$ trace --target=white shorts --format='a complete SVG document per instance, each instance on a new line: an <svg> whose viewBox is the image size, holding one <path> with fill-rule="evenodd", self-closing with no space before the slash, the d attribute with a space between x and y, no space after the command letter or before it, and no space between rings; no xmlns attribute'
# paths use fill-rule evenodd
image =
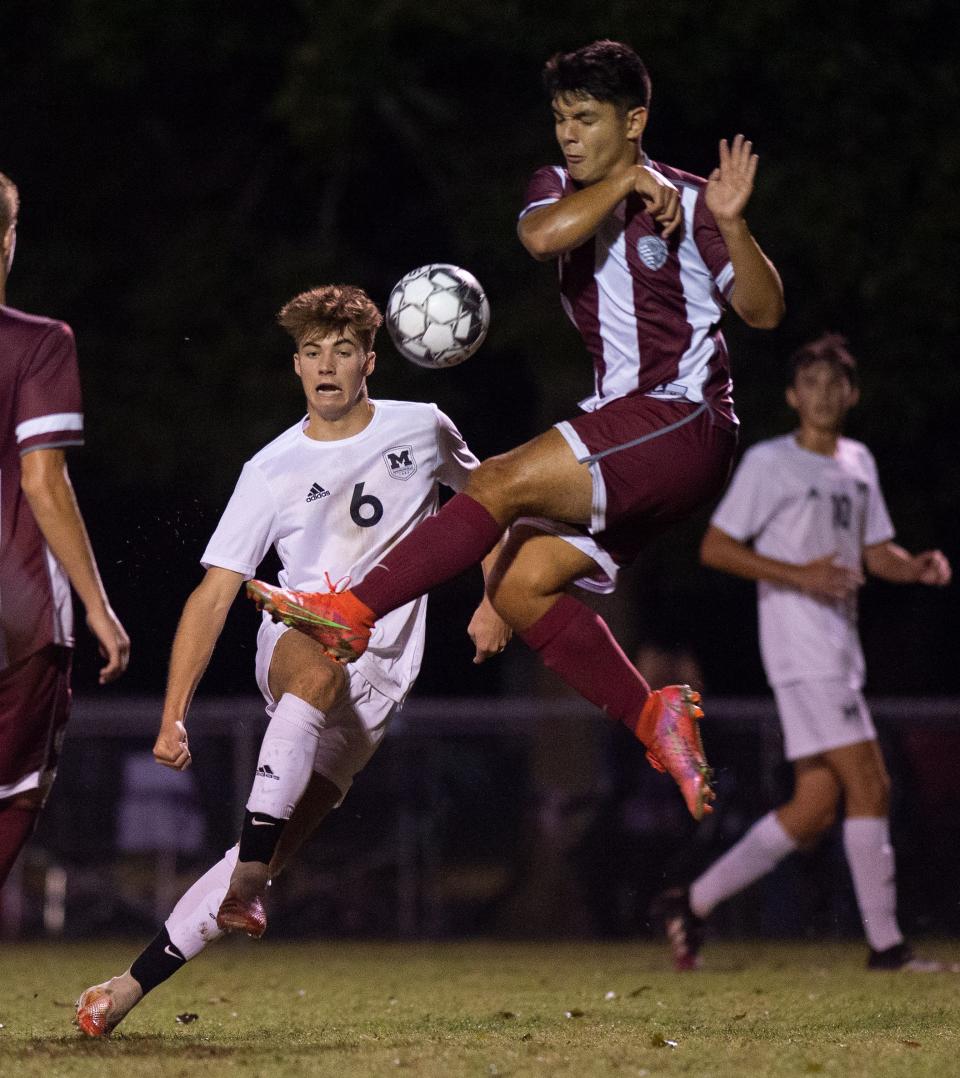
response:
<svg viewBox="0 0 960 1078"><path fill-rule="evenodd" d="M843 679L801 681L773 687L783 733L785 757L792 761L848 745L877 739L877 735L868 707L861 691L852 687Z"/></svg>
<svg viewBox="0 0 960 1078"><path fill-rule="evenodd" d="M348 687L325 717L319 735L313 770L337 786L341 793L341 802L351 786L353 777L363 769L378 746L398 705L368 682L354 665L346 667ZM257 684L266 702L266 711L271 717L277 705L270 692L268 680L269 669L276 643L289 628L264 616L257 638L256 671Z"/></svg>
<svg viewBox="0 0 960 1078"><path fill-rule="evenodd" d="M585 528L579 528L575 525L542 517L531 517L525 516L515 520L515 526L523 525L560 538L591 558L598 566L597 572L591 576L577 579L574 583L582 589L600 594L609 594L615 591L618 571L618 566L610 554L601 547Z"/></svg>

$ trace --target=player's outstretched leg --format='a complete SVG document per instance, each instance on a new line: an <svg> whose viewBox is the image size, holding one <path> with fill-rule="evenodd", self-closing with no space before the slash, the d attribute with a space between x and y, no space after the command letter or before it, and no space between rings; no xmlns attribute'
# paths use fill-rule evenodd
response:
<svg viewBox="0 0 960 1078"><path fill-rule="evenodd" d="M247 596L255 602L258 608L270 614L274 621L279 621L305 634L317 642L327 654L341 662L350 662L360 657L366 649L375 617L372 611L348 590L311 593L282 588L257 580L249 580L246 587Z"/></svg>
<svg viewBox="0 0 960 1078"><path fill-rule="evenodd" d="M149 991L173 975L208 945L222 936L215 922L216 911L225 893L236 861L237 851L235 846L186 891L174 908L161 931L145 948L126 972L85 990L77 1001L75 1023L83 1034L92 1037L107 1037Z"/></svg>
<svg viewBox="0 0 960 1078"><path fill-rule="evenodd" d="M670 774L680 788L688 809L697 821L711 811L715 794L711 786L711 771L706 760L698 724L704 713L699 706L700 695L687 685L673 685L652 692L644 706L635 729L637 736L647 746L647 757L653 768Z"/></svg>

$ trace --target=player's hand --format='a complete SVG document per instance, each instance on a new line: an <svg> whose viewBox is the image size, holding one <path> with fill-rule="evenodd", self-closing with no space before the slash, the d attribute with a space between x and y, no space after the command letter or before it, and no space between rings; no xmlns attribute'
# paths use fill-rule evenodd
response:
<svg viewBox="0 0 960 1078"><path fill-rule="evenodd" d="M720 225L734 222L741 218L752 193L759 158L752 151L752 142L738 133L730 146L725 138L719 142L719 165L708 177L705 198L706 205Z"/></svg>
<svg viewBox="0 0 960 1078"><path fill-rule="evenodd" d="M512 630L495 611L486 595L474 613L468 626L468 634L475 645L476 651L473 663L478 665L491 657L502 652L512 637Z"/></svg>
<svg viewBox="0 0 960 1078"><path fill-rule="evenodd" d="M652 169L639 164L636 168L634 189L643 199L646 210L661 227L661 233L664 238L669 237L681 224L683 219L682 206L678 190L668 179Z"/></svg>
<svg viewBox="0 0 960 1078"><path fill-rule="evenodd" d="M153 756L157 763L175 770L182 771L189 767L192 759L189 749L186 729L182 721L177 720L173 724L163 723L153 748Z"/></svg>
<svg viewBox="0 0 960 1078"><path fill-rule="evenodd" d="M124 628L109 605L105 605L101 608L87 611L86 618L88 627L98 641L100 654L106 661L99 674L99 683L103 685L115 680L126 670L130 655L130 640Z"/></svg>
<svg viewBox="0 0 960 1078"><path fill-rule="evenodd" d="M918 570L917 582L922 584L941 587L949 584L952 578L952 571L949 561L939 549L920 553L913 558Z"/></svg>
<svg viewBox="0 0 960 1078"><path fill-rule="evenodd" d="M864 583L864 577L861 572L836 563L836 554L831 554L808 563L800 567L799 585L801 589L817 598L829 600L846 600L853 596Z"/></svg>

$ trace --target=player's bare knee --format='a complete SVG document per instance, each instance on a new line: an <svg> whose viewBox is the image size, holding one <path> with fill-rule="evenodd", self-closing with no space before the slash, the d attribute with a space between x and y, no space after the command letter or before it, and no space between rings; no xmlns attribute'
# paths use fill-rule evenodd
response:
<svg viewBox="0 0 960 1078"><path fill-rule="evenodd" d="M880 774L874 774L858 785L856 791L851 791L847 801L847 815L862 817L884 817L888 815L890 798L890 782L885 772Z"/></svg>
<svg viewBox="0 0 960 1078"><path fill-rule="evenodd" d="M319 711L325 712L331 709L345 688L347 677L346 671L342 665L331 660L312 664L297 671L284 690L303 700Z"/></svg>
<svg viewBox="0 0 960 1078"><path fill-rule="evenodd" d="M845 791L845 808L847 817L883 817L888 814L890 797L890 779L884 767L872 767L847 780Z"/></svg>
<svg viewBox="0 0 960 1078"><path fill-rule="evenodd" d="M517 469L508 454L489 458L470 474L464 493L480 503L498 520L508 524L520 513Z"/></svg>
<svg viewBox="0 0 960 1078"><path fill-rule="evenodd" d="M817 807L811 818L811 832L815 840L818 840L833 827L837 820L838 812L837 802L825 803Z"/></svg>

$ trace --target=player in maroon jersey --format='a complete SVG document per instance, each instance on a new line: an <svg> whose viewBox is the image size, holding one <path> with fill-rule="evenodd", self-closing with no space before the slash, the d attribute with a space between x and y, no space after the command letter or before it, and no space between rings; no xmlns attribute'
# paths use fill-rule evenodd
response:
<svg viewBox="0 0 960 1078"><path fill-rule="evenodd" d="M67 471L64 449L83 443L83 417L74 339L67 324L26 314L6 306L6 281L13 261L19 201L16 186L0 172L0 474L0 885L32 832L53 780L70 702L69 682L73 637L71 584L85 606L88 626L98 640L105 664L100 673L101 685L113 680L126 669L130 642L107 599Z"/></svg>
<svg viewBox="0 0 960 1078"><path fill-rule="evenodd" d="M595 369L595 394L580 405L586 413L483 465L473 473L466 489L391 551L351 592L299 594L252 584L250 594L275 616L313 636L346 662L361 654L375 619L480 561L508 527L511 534L487 587L497 611L567 684L635 732L655 766L670 770L695 818L708 810L712 794L698 731L697 696L681 685L653 692L618 646L603 621L567 591L572 583L610 591L618 568L632 561L644 543L719 494L727 478L737 438L726 349L718 325L727 303L752 327L773 328L784 314L783 292L778 275L749 232L743 214L752 192L758 159L743 136L720 143L719 165L706 180L648 161L640 145L648 114L650 83L645 67L632 48L604 40L548 61L544 76L565 165L542 169L533 177L519 223L520 242L537 260L558 259L563 305L583 337Z"/></svg>

